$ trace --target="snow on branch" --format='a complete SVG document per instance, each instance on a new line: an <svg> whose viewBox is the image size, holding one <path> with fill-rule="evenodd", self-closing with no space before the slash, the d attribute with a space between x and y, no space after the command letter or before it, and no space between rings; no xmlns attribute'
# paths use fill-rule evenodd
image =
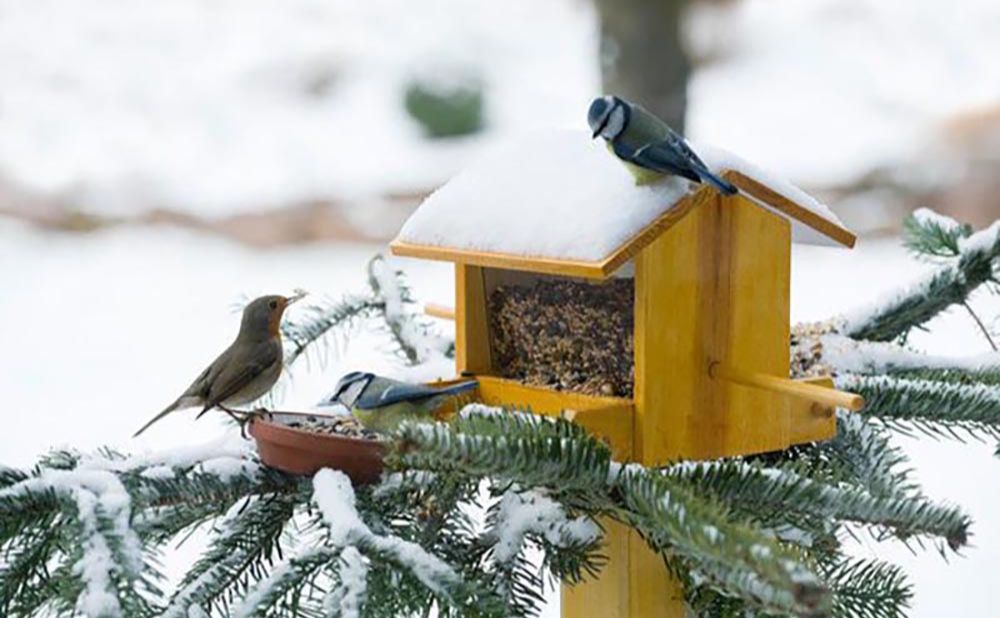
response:
<svg viewBox="0 0 1000 618"><path fill-rule="evenodd" d="M959 255L960 251L959 241L971 235L973 231L970 225L960 223L952 218L939 214L928 208L920 208L904 220L904 245L918 256L933 257L953 257Z"/></svg>
<svg viewBox="0 0 1000 618"><path fill-rule="evenodd" d="M337 548L356 547L367 555L376 555L382 559L391 561L407 569L430 590L447 599L452 599L451 589L462 580L452 567L417 544L392 535L378 536L364 523L356 507L356 497L349 478L338 470L322 469L313 478L313 498L328 529L330 543Z"/></svg>
<svg viewBox="0 0 1000 618"><path fill-rule="evenodd" d="M957 549L967 542L970 519L956 508L936 505L921 496L896 493L882 497L848 485L833 485L809 479L794 471L750 465L739 461L713 461L680 464L667 468L665 473L693 484L702 491L713 494L726 502L741 505L744 510L761 514L768 511L787 512L801 512L846 521L891 528L902 539L918 534L944 538L952 549Z"/></svg>
<svg viewBox="0 0 1000 618"><path fill-rule="evenodd" d="M50 492L69 499L75 507L76 522L80 529L81 554L72 571L79 576L84 585L76 604L76 609L85 615L97 617L115 617L123 615L117 587L138 578L143 566L142 549L137 536L131 526L131 499L122 482L111 472L87 469L58 470L48 469L35 476L0 490L0 500Z"/></svg>
<svg viewBox="0 0 1000 618"><path fill-rule="evenodd" d="M984 283L996 280L994 275L1000 255L1000 220L986 228L966 237L956 237L957 252L953 258L904 288L893 291L875 303L857 310L845 316L841 332L855 339L878 341L889 341L905 335L911 329L925 323L952 305L966 302L971 293Z"/></svg>
<svg viewBox="0 0 1000 618"><path fill-rule="evenodd" d="M958 439L963 437L955 430L962 430L969 436L1000 437L1000 386L984 384L965 384L884 376L872 376L845 374L837 378L838 386L857 392L865 397L867 404L865 414L897 429L915 428L930 436L949 436Z"/></svg>
<svg viewBox="0 0 1000 618"><path fill-rule="evenodd" d="M423 363L433 358L449 354L453 347L453 343L450 339L432 334L428 325L419 323L416 317L406 309L405 303L409 300L409 291L400 283L400 274L393 270L381 255L377 255L368 264L369 283L374 293L384 304L384 317L391 333L409 362L413 364Z"/></svg>
<svg viewBox="0 0 1000 618"><path fill-rule="evenodd" d="M513 488L504 493L497 506L492 527L484 537L493 543L494 558L502 563L507 563L520 553L528 535L540 537L553 546L561 548L574 547L585 547L596 542L600 536L600 528L587 516L572 518L568 517L563 506L540 490L519 491Z"/></svg>
<svg viewBox="0 0 1000 618"><path fill-rule="evenodd" d="M892 372L920 370L959 370L967 372L977 372L994 367L1000 367L1000 353L989 353L963 358L929 355L921 353L891 342L858 340L835 333L829 333L818 337L815 341L805 339L798 344L811 347L817 340L820 344L822 363L836 373L881 374Z"/></svg>
<svg viewBox="0 0 1000 618"><path fill-rule="evenodd" d="M343 618L358 618L367 595L367 580L369 567L363 555L354 546L347 546L341 553L338 573L339 583L324 600L324 610L331 616L339 616Z"/></svg>

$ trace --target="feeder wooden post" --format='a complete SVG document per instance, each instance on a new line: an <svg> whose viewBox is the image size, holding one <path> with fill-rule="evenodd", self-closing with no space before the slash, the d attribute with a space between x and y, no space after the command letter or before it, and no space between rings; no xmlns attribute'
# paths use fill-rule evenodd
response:
<svg viewBox="0 0 1000 618"><path fill-rule="evenodd" d="M768 391L714 380L708 368L722 358L757 372L778 376L788 376L790 225L742 197L722 199L712 195L649 245L635 260L635 416L633 434L633 461L657 466L679 459L700 459L783 448L789 444L789 401ZM642 618L683 618L685 611L680 585L670 577L661 559L636 533L609 526L607 548L609 562L598 581L564 589L562 617L607 616Z"/></svg>

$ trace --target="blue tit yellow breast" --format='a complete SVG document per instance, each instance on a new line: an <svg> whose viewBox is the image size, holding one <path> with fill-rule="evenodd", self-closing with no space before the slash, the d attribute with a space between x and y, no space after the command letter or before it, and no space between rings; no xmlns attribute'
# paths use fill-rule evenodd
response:
<svg viewBox="0 0 1000 618"><path fill-rule="evenodd" d="M352 415L366 428L381 433L392 433L404 420L419 420L428 421L433 420L433 413L440 402L436 396L418 401L403 401L376 408L365 409L355 406L352 410Z"/></svg>
<svg viewBox="0 0 1000 618"><path fill-rule="evenodd" d="M663 178L664 174L660 172L639 166L618 156L612 145L609 143L606 145L608 149L626 168L633 177L636 185L644 185L651 184Z"/></svg>

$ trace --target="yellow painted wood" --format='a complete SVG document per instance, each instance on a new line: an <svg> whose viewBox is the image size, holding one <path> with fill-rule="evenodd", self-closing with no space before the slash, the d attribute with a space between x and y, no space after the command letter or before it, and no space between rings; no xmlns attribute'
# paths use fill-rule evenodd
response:
<svg viewBox="0 0 1000 618"><path fill-rule="evenodd" d="M553 390L541 387L527 385L511 380L477 374L479 398L485 405L510 406L540 414L563 417L579 424L609 443L614 458L620 460L630 460L632 455L632 439L634 407L631 400L611 397L599 397Z"/></svg>
<svg viewBox="0 0 1000 618"><path fill-rule="evenodd" d="M836 242L848 248L853 248L856 243L856 236L851 231L828 220L777 192L762 183L739 172L730 170L724 172L723 176L742 191L767 206L800 222Z"/></svg>
<svg viewBox="0 0 1000 618"><path fill-rule="evenodd" d="M704 449L696 446L701 432L718 433L719 428L709 414L698 414L700 409L713 407L700 400L709 391L702 386L701 367L707 366L713 328L702 282L714 277L715 230L718 217L717 199L710 204L695 210L648 246L635 260L635 431L633 446L636 460L645 464L664 463Z"/></svg>
<svg viewBox="0 0 1000 618"><path fill-rule="evenodd" d="M859 395L807 382L752 372L747 372L723 363L715 363L710 368L711 377L724 381L747 386L800 399L816 404L824 409L840 407L853 411L861 410L864 406L864 399Z"/></svg>
<svg viewBox="0 0 1000 618"><path fill-rule="evenodd" d="M617 458L653 465L684 458L707 458L774 450L796 443L832 437L836 423L829 409L803 397L788 397L789 390L816 395L816 390L788 387L789 289L791 223L743 196L721 198L714 191L699 190L600 262L573 262L461 251L393 243L394 253L456 261L456 358L459 372L475 374L480 381L479 398L486 404L524 407L538 413L564 415L608 440ZM535 387L492 376L486 300L492 276L526 276L493 268L601 280L630 259L635 259L635 400L589 396ZM670 579L660 558L636 534L609 522L606 552L610 560L599 579L563 590L563 615L569 618L585 616L680 618L686 614L678 584ZM714 380L708 370L716 362L753 376L774 376L782 387ZM767 204L775 211L789 206Z"/></svg>
<svg viewBox="0 0 1000 618"><path fill-rule="evenodd" d="M821 405L805 399L793 399L790 403L790 441L794 444L809 442L816 442L831 439L836 436L836 423L835 408ZM824 376L797 380L802 383L832 389L834 385L833 379L829 376Z"/></svg>
<svg viewBox="0 0 1000 618"><path fill-rule="evenodd" d="M791 224L742 196L734 196L720 200L717 276L718 288L711 307L725 307L725 312L715 311L718 345L709 360L747 371L776 376L789 376L791 233ZM719 455L744 454L780 449L790 445L789 404L787 399L767 391L731 385L720 388L719 382L712 380L702 384L717 393L716 404L725 406L716 412L724 428Z"/></svg>
<svg viewBox="0 0 1000 618"><path fill-rule="evenodd" d="M456 263L456 304L455 308L456 330L456 368L458 373L490 373L492 368L491 353L483 272L480 267Z"/></svg>
<svg viewBox="0 0 1000 618"><path fill-rule="evenodd" d="M647 247L636 259L636 369L636 434L634 447L638 460L649 465L684 458L706 458L767 451L786 447L789 443L787 400L765 392L736 385L720 388L707 371L713 362L724 361L748 370L774 375L788 375L790 236L790 224L743 197L716 198L691 213Z"/></svg>
<svg viewBox="0 0 1000 618"><path fill-rule="evenodd" d="M456 319L455 310L454 308L427 302L424 307L424 313L429 316L452 321Z"/></svg>
<svg viewBox="0 0 1000 618"><path fill-rule="evenodd" d="M629 612L626 616L630 618L685 618L687 614L681 585L669 574L660 555L652 551L643 539L632 530L629 535ZM574 616L562 615L567 618L581 618L585 616L598 616L603 614L593 613Z"/></svg>
<svg viewBox="0 0 1000 618"><path fill-rule="evenodd" d="M585 278L598 279L606 278L611 273L606 273L601 263L575 260L567 260L489 252L408 243L397 239L390 243L390 249L393 255L452 262L460 264L507 269Z"/></svg>
<svg viewBox="0 0 1000 618"><path fill-rule="evenodd" d="M604 518L599 521L605 532L602 552L608 559L608 563L596 579L588 580L574 586L563 585L561 589L561 615L568 618L584 618L591 617L624 618L630 616L629 600L630 596L629 558L630 544L637 535L624 525Z"/></svg>
<svg viewBox="0 0 1000 618"><path fill-rule="evenodd" d="M414 244L397 238L390 245L391 252L395 255L499 268L577 277L602 279L609 276L702 204L716 200L717 194L713 188L704 186L679 200L634 236L627 240L602 259L593 261L517 255L500 252L488 252L442 246ZM854 247L857 237L849 230L822 217L762 183L739 172L730 170L723 172L723 176L739 188L747 196L776 212L791 218L846 247Z"/></svg>

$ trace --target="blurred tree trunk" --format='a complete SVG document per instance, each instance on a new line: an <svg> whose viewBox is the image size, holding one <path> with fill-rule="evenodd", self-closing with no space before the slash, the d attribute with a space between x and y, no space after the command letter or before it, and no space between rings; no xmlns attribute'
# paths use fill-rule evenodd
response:
<svg viewBox="0 0 1000 618"><path fill-rule="evenodd" d="M690 63L682 47L681 34L681 19L688 0L594 0L601 20L601 43L600 50L603 86L606 94L616 94L639 103L660 117L677 130L683 132L687 98L687 82L690 71Z"/></svg>

